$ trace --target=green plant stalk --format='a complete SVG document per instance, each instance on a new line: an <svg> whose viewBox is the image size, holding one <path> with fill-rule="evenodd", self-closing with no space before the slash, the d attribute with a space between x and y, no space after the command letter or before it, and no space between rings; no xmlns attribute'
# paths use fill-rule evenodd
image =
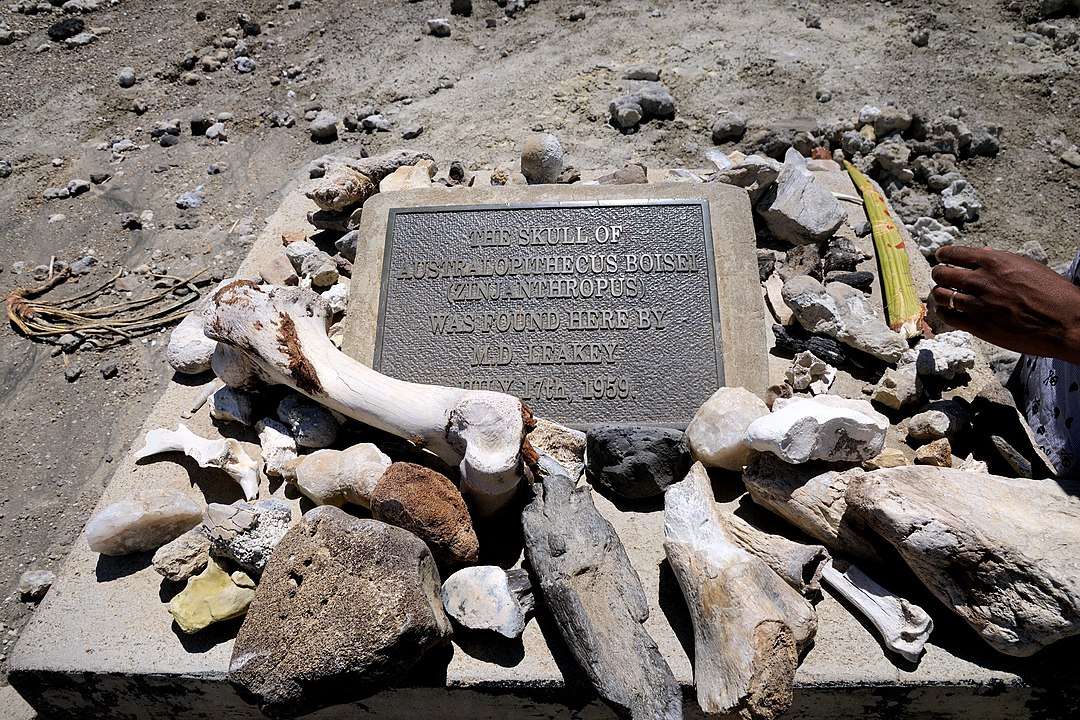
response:
<svg viewBox="0 0 1080 720"><path fill-rule="evenodd" d="M906 339L918 336L924 324L926 308L916 295L904 240L888 210L884 199L865 175L849 162L845 161L844 165L862 197L867 216L870 222L875 251L884 288L884 296L887 321L890 327Z"/></svg>

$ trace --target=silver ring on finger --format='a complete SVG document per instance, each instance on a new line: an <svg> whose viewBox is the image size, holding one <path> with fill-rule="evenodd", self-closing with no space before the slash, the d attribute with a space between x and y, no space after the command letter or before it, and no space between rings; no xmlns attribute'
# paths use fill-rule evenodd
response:
<svg viewBox="0 0 1080 720"><path fill-rule="evenodd" d="M951 311L955 309L954 301L956 296L958 292L956 289L952 289L951 295L949 296L948 303L948 307Z"/></svg>

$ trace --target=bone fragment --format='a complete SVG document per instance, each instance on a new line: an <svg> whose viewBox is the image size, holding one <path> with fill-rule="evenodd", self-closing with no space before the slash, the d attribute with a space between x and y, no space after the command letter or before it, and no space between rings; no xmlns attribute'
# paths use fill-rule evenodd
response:
<svg viewBox="0 0 1080 720"><path fill-rule="evenodd" d="M532 425L531 412L515 397L498 393L410 383L386 377L339 351L328 338L329 311L324 301L310 289L260 286L237 279L214 294L204 311L208 334L220 342L212 363L217 375L233 387L250 387L257 381L288 385L327 407L359 421L407 439L460 469L463 493L472 498L479 514L492 514L511 498L520 479L523 449L532 454L524 437Z"/></svg>
<svg viewBox="0 0 1080 720"><path fill-rule="evenodd" d="M732 714L746 718L774 718L789 709L799 649L810 643L816 630L816 615L812 606L757 557L736 546L720 519L708 476L702 464L695 462L685 479L668 487L665 493L665 551L689 608L694 628L695 681L699 705L706 714Z"/></svg>
<svg viewBox="0 0 1080 720"><path fill-rule="evenodd" d="M181 422L177 430L157 429L147 433L144 447L135 454L135 460L166 452L182 452L193 459L203 468L215 467L225 470L241 487L247 500L257 498L259 481L256 462L244 451L239 442L231 438L212 440L200 437L194 433Z"/></svg>
<svg viewBox="0 0 1080 720"><path fill-rule="evenodd" d="M932 619L922 608L892 593L871 579L855 566L835 560L825 565L822 578L826 584L863 614L879 632L886 648L912 662L917 662L934 627Z"/></svg>
<svg viewBox="0 0 1080 720"><path fill-rule="evenodd" d="M800 543L779 535L765 532L734 514L720 514L724 527L736 544L759 558L795 590L808 598L820 595L822 572L830 560L829 552L822 546Z"/></svg>
<svg viewBox="0 0 1080 720"><path fill-rule="evenodd" d="M295 480L295 471L297 456L297 444L286 426L270 418L264 418L255 425L259 436L265 475L272 477L281 477L287 480Z"/></svg>
<svg viewBox="0 0 1080 720"><path fill-rule="evenodd" d="M216 378L204 385L191 405L190 411L182 413L182 417L189 418L203 407L212 395L225 385L220 379Z"/></svg>
<svg viewBox="0 0 1080 720"><path fill-rule="evenodd" d="M870 543L861 536L846 513L845 494L850 480L864 472L858 466L836 463L813 462L796 465L786 463L769 453L764 453L751 460L744 473L743 480L754 502L782 517L835 553L870 562L878 562L878 554Z"/></svg>
<svg viewBox="0 0 1080 720"><path fill-rule="evenodd" d="M526 556L538 579L540 591L569 650L601 696L622 715L637 720L682 720L682 692L654 641L642 626L649 614L648 602L639 580L613 527L596 511L588 485L577 488L566 471L544 455L541 460L548 474L533 486L534 498L522 513Z"/></svg>
<svg viewBox="0 0 1080 720"><path fill-rule="evenodd" d="M853 480L847 490L847 511L895 547L912 570L937 597L970 624L993 649L1008 655L1025 657L1065 637L1080 635L1080 488L1080 483L1058 480L1016 479L920 465L873 471Z"/></svg>

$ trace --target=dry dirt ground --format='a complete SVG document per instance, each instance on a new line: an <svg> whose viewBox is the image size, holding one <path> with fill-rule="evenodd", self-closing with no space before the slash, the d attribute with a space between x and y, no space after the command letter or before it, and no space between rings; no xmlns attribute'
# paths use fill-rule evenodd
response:
<svg viewBox="0 0 1080 720"><path fill-rule="evenodd" d="M1075 124L1080 93L1077 45L1056 49L1030 24L1004 0L913 2L766 2L762 0L540 0L510 19L494 0L475 0L471 18L452 17L452 36L440 39L421 32L427 18L449 16L449 0L339 2L302 0L291 9L267 0L167 3L142 0L102 0L99 9L80 15L87 28L109 28L88 46L35 52L63 12L29 15L0 9L0 29L30 33L0 48L0 161L10 162L12 174L0 178L0 292L34 284L33 269L54 257L71 262L90 251L100 260L80 288L147 264L179 274L207 265L220 276L232 272L246 252L245 235L257 231L311 159L323 154L377 153L400 145L428 151L443 168L456 159L475 169L515 161L526 136L535 130L555 133L578 169L617 168L634 159L653 167L705 167L712 121L720 109L737 110L756 129L853 117L864 104L894 103L935 117L962 105L969 119L1003 126L1001 153L965 162L963 172L983 198L983 218L965 229L965 243L1017 248L1030 239L1041 242L1055 265L1071 257L1078 242L1074 224L1080 216L1080 172L1059 158L1080 136ZM134 434L172 373L163 358L166 332L106 350L53 354L53 346L23 338L6 325L0 331L0 682L8 653L33 607L21 602L16 586L23 569L59 567ZM678 106L674 120L650 122L635 134L622 134L607 123L607 105L619 92L621 68L642 62L659 66ZM261 34L246 39L257 69L243 75L227 64L188 86L180 64L189 50L204 56L228 28L236 28L239 12L261 24ZM329 146L311 142L302 115L316 103L342 117L353 106L374 103L396 123L389 133L346 132ZM190 136L191 116L229 112L227 144ZM75 198L45 201L42 191L94 173L111 173L111 178ZM179 118L183 132L176 147L162 148L149 135L156 122ZM207 196L197 210L179 211L174 200L202 184ZM141 231L122 228L124 213L154 213ZM297 125L275 128L268 118L272 112L290 111ZM125 65L136 69L136 85L121 89L116 74ZM108 145L125 137L141 147L114 157ZM426 127L420 138L404 141L400 131L414 122ZM97 368L107 360L118 363L118 375L106 380ZM913 45L911 34L928 28L928 46ZM1063 29L1077 27L1075 16L1052 20ZM84 371L73 383L64 374L75 365ZM807 27L806 14L820 16L820 28ZM138 98L148 107L141 116L130 109ZM585 20L567 19L580 4ZM831 91L831 102L819 102L818 91Z"/></svg>

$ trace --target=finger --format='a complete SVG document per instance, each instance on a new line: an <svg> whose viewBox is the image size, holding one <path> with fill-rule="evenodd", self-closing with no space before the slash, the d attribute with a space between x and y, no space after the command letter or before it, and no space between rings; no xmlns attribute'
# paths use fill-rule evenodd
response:
<svg viewBox="0 0 1080 720"><path fill-rule="evenodd" d="M933 281L940 287L953 288L971 293L977 293L985 289L985 283L980 271L945 265L939 265L934 267L931 273Z"/></svg>
<svg viewBox="0 0 1080 720"><path fill-rule="evenodd" d="M942 308L959 312L972 312L977 310L983 305L979 298L953 288L938 286L932 292L933 299L938 308Z"/></svg>
<svg viewBox="0 0 1080 720"><path fill-rule="evenodd" d="M979 337L984 337L987 333L981 322L974 315L957 310L951 310L946 306L937 306L936 313L939 319L946 323L952 329L965 331L970 333Z"/></svg>
<svg viewBox="0 0 1080 720"><path fill-rule="evenodd" d="M935 253L935 257L939 262L969 268L977 268L982 266L988 258L988 253L986 249L952 245L939 248Z"/></svg>

